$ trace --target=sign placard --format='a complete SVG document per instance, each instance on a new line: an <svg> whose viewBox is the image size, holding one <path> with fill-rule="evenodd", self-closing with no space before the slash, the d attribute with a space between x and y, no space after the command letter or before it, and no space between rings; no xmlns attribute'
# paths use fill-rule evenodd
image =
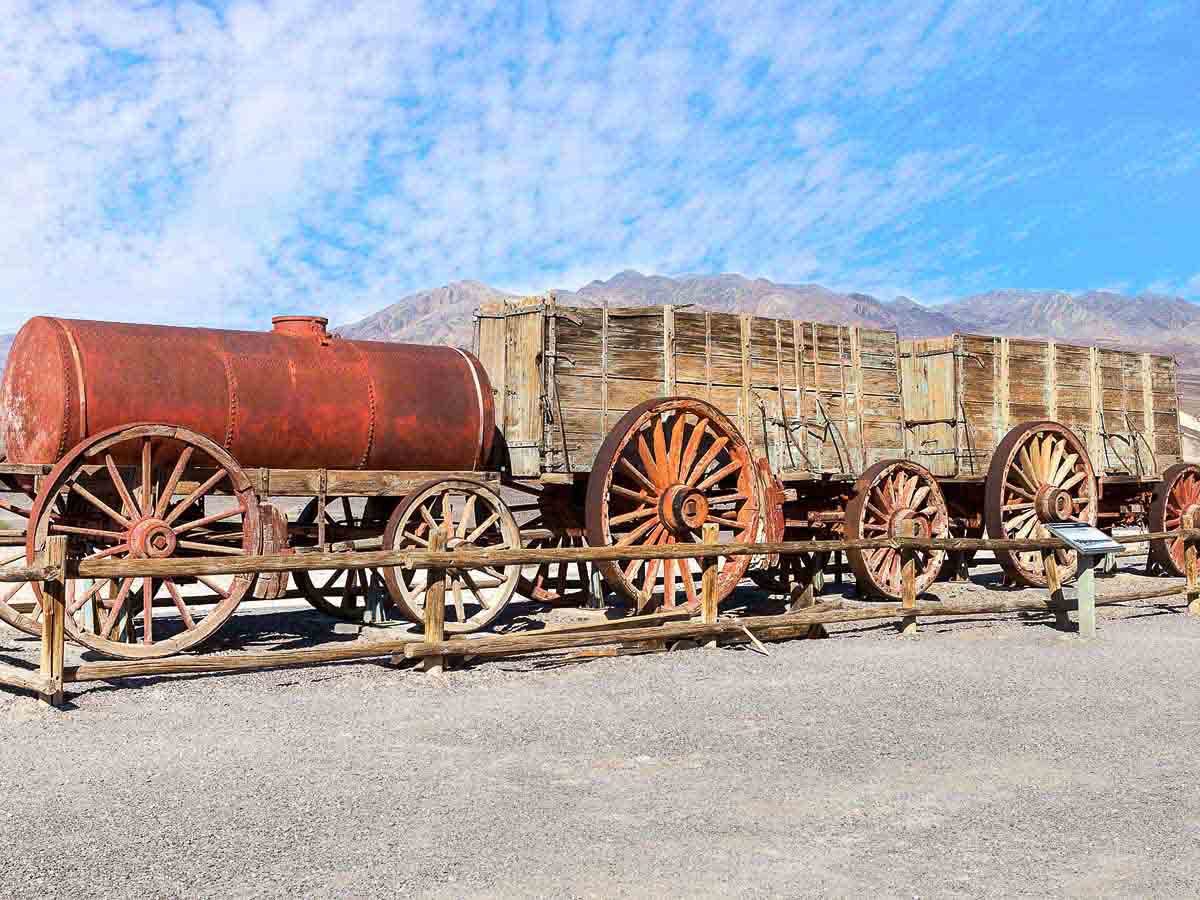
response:
<svg viewBox="0 0 1200 900"><path fill-rule="evenodd" d="M1046 523L1045 527L1051 534L1067 543L1069 547L1086 556L1095 556L1122 551L1123 546L1095 527L1087 524L1072 521L1060 523Z"/></svg>

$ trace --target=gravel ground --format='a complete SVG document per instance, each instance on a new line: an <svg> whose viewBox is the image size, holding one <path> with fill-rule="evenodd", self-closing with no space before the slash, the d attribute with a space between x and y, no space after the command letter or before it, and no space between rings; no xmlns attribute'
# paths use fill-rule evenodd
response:
<svg viewBox="0 0 1200 900"><path fill-rule="evenodd" d="M0 890L6 897L252 896L849 896L1045 895L1196 896L1200 889L1200 794L1189 756L1200 731L1200 619L1144 608L1103 614L1099 639L1088 642L1021 617L924 624L917 638L897 638L891 626L843 626L832 639L772 645L767 657L741 647L602 660L544 670L511 661L433 677L379 663L78 686L69 709L54 712L25 697L0 692L2 742ZM255 640L295 646L328 635L328 625L311 613L273 611L235 617L224 647ZM0 631L0 658L33 658L31 642ZM1147 580L1129 574L1101 581L1101 591L1127 589ZM986 587L937 586L938 595L985 594Z"/></svg>

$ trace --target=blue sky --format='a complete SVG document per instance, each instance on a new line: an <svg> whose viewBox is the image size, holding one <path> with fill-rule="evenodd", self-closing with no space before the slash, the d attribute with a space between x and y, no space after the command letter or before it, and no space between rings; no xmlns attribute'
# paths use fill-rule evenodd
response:
<svg viewBox="0 0 1200 900"><path fill-rule="evenodd" d="M934 302L1001 287L1158 291L1200 299L1200 10L1195 3L1011 3L1006 0L879 3L467 3L69 3L0 1L0 331L40 312L119 319L261 327L272 312L311 311L350 321L416 290L470 277L515 291L573 287L627 268L667 274L726 271Z"/></svg>

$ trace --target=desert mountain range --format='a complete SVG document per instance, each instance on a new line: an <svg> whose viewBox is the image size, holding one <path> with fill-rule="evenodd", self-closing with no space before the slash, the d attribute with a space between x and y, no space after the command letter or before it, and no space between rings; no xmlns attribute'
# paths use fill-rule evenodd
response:
<svg viewBox="0 0 1200 900"><path fill-rule="evenodd" d="M594 281L576 291L555 290L556 297L565 305L629 305L690 304L710 310L872 326L897 330L904 336L933 336L959 331L1050 339L1176 354L1182 370L1181 387L1193 415L1200 410L1200 306L1178 297L1149 294L1130 296L1104 290L1077 294L1055 291L1002 290L967 297L941 305L924 305L902 296L888 302L863 293L839 293L815 284L785 284L733 274L668 277L624 271L605 281ZM339 329L340 334L357 339L471 345L474 310L483 302L512 296L478 281L463 281L410 295L364 319ZM13 337L0 335L0 365Z"/></svg>

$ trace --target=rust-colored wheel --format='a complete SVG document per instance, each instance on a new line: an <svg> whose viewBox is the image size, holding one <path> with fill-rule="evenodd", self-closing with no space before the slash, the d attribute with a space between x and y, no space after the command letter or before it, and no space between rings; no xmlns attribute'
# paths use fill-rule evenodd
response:
<svg viewBox="0 0 1200 900"><path fill-rule="evenodd" d="M339 569L328 572L297 571L292 574L297 587L312 606L327 615L344 621L361 622L373 593L382 596L388 606L394 606L382 569L375 568L358 570ZM332 543L382 536L386 529L389 518L399 501L383 497L354 500L348 497L328 498L325 510L327 540ZM305 507L295 523L307 533L318 523L319 501L313 498Z"/></svg>
<svg viewBox="0 0 1200 900"><path fill-rule="evenodd" d="M901 536L906 522L915 524L917 537L945 538L949 536L949 517L944 495L931 472L917 463L900 460L885 460L868 467L859 478L846 512L846 535L850 540L887 538ZM899 599L903 596L901 552L888 548L871 550L848 549L847 557L860 592L868 595ZM928 589L937 578L946 556L946 550L919 551L916 555L916 586L918 594Z"/></svg>
<svg viewBox="0 0 1200 900"><path fill-rule="evenodd" d="M1163 473L1162 480L1155 488L1149 519L1149 531L1154 532L1174 531L1182 528L1184 514L1191 512L1197 525L1200 526L1200 466L1190 463L1179 463L1170 467ZM1185 559L1185 547L1183 539L1157 539L1150 542L1150 552L1152 560L1168 573L1177 576L1186 576Z"/></svg>
<svg viewBox="0 0 1200 900"><path fill-rule="evenodd" d="M525 547L536 549L579 549L587 546L584 530L582 493L576 485L548 485L535 482L514 481L505 483L505 487L525 495L509 505L519 525ZM568 563L546 563L523 573L518 583L517 592L524 597L553 606L583 606L591 595L592 564L586 559Z"/></svg>
<svg viewBox="0 0 1200 900"><path fill-rule="evenodd" d="M645 547L702 541L702 527L709 522L718 525L721 543L754 541L763 526L764 487L748 446L732 422L716 408L700 400L678 397L646 401L624 415L606 437L596 458L589 480L585 513L587 539L591 546ZM675 561L598 562L606 583L642 610L656 606L699 605L701 565L697 560ZM751 559L745 556L719 557L717 591L719 600L729 596L745 574Z"/></svg>
<svg viewBox="0 0 1200 900"><path fill-rule="evenodd" d="M427 482L403 500L391 516L384 537L384 548L390 550L427 548L433 528L444 527L448 535L446 550L505 550L521 548L520 530L510 510L496 490L485 484L468 479L446 479ZM487 627L503 612L516 589L522 567L514 566L447 571L445 629L449 633L467 633ZM423 623L429 571L388 568L383 571L392 597L402 614L415 623Z"/></svg>
<svg viewBox="0 0 1200 900"><path fill-rule="evenodd" d="M258 498L238 463L218 445L198 433L172 426L147 424L116 428L87 439L67 454L46 478L33 509L26 556L32 564L51 533L69 537L69 556L78 559L174 559L203 556L250 556L259 554L262 539ZM229 618L256 580L253 575L184 578L141 578L101 579L69 600L65 628L71 639L104 655L128 659L162 657L190 649L211 636ZM167 615L155 614L155 607L166 608Z"/></svg>
<svg viewBox="0 0 1200 900"><path fill-rule="evenodd" d="M985 517L988 534L992 539L1038 539L1048 537L1047 523L1075 521L1096 525L1098 512L1097 486L1087 449L1073 432L1062 424L1050 420L1022 424L1009 431L994 451L986 482ZM996 559L1014 582L1030 587L1046 587L1047 581L1041 551L995 551ZM1059 550L1056 555L1062 581L1074 577L1078 561L1075 551Z"/></svg>

